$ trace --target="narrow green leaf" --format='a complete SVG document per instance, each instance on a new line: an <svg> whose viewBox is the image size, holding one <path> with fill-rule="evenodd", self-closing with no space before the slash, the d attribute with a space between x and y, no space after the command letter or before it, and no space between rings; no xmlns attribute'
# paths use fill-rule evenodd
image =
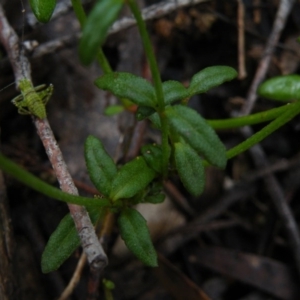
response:
<svg viewBox="0 0 300 300"><path fill-rule="evenodd" d="M187 144L179 143L175 143L174 147L175 149L174 153L175 161L178 173L181 180L186 189L194 196L199 196L203 192L205 183L205 177L204 168L202 162L202 160L196 152Z"/></svg>
<svg viewBox="0 0 300 300"><path fill-rule="evenodd" d="M85 145L85 159L89 175L91 179L96 188L105 196L109 196L111 189L111 184L117 173L117 169L115 163L106 151L103 146L100 140L93 136L89 136L86 140Z"/></svg>
<svg viewBox="0 0 300 300"><path fill-rule="evenodd" d="M42 255L41 267L43 273L48 273L58 269L65 260L78 248L80 244L80 240L75 227L74 222L70 214L67 214L61 221L56 229L52 234L49 239L44 251Z"/></svg>
<svg viewBox="0 0 300 300"><path fill-rule="evenodd" d="M102 0L97 2L88 17L84 26L82 36L79 45L79 52L80 58L83 63L87 65L91 63L95 57L99 48L104 41L106 37L108 29L116 19L121 9L123 4L123 0Z"/></svg>
<svg viewBox="0 0 300 300"><path fill-rule="evenodd" d="M157 266L157 257L156 252L152 243L149 231L147 225L146 221L142 215L136 210L131 208L127 208L122 211L118 219L118 223L120 231L121 236L129 250L140 260L146 265L153 267Z"/></svg>
<svg viewBox="0 0 300 300"><path fill-rule="evenodd" d="M223 169L226 165L227 160L226 155L226 150L223 144L219 139L217 135L213 129L209 126L205 119L200 116L197 112L190 108L182 105L171 106L166 108L166 114L171 130L174 130L177 134L181 135L184 140L195 150L202 155L212 164Z"/></svg>
<svg viewBox="0 0 300 300"><path fill-rule="evenodd" d="M30 0L29 2L32 10L34 14L39 22L46 23L50 20L54 10L56 6L56 0Z"/></svg>
<svg viewBox="0 0 300 300"><path fill-rule="evenodd" d="M42 255L41 267L43 273L48 273L57 270L71 255L80 245L80 240L73 220L70 214L67 214L61 221L55 230L50 237L44 251ZM105 210L94 209L90 209L89 214L94 225L104 211Z"/></svg>
<svg viewBox="0 0 300 300"><path fill-rule="evenodd" d="M155 171L158 173L161 173L162 171L162 154L161 147L155 144L150 144L143 146L141 149L141 153L142 153L144 158L148 165L150 167Z"/></svg>
<svg viewBox="0 0 300 300"><path fill-rule="evenodd" d="M116 72L112 73L104 74L95 81L96 86L101 89L109 91L115 95L120 98L126 98L138 105L144 106L151 107L155 108L156 105L155 100L155 91L151 83L143 78L130 73L122 72Z"/></svg>
<svg viewBox="0 0 300 300"><path fill-rule="evenodd" d="M143 189L153 180L155 176L155 172L150 168L148 166L143 157L138 157L124 165L119 171L115 178L113 182L111 191L110 198L115 201L122 198L131 198Z"/></svg>
<svg viewBox="0 0 300 300"><path fill-rule="evenodd" d="M185 99L185 98L189 97L189 94L187 89L179 82L170 80L170 81L163 82L163 86L164 100L166 105L170 104L176 101Z"/></svg>
<svg viewBox="0 0 300 300"><path fill-rule="evenodd" d="M298 100L300 99L300 75L294 74L292 75L280 76L269 79L264 82L259 86L258 90L258 94L263 97L270 99L281 101L285 101Z"/></svg>
<svg viewBox="0 0 300 300"><path fill-rule="evenodd" d="M212 88L220 85L225 82L233 79L237 76L237 72L233 68L226 66L211 66L213 67L208 67L204 69L197 73L192 77L190 85L188 89L189 97L190 97L196 94L200 94L206 92Z"/></svg>

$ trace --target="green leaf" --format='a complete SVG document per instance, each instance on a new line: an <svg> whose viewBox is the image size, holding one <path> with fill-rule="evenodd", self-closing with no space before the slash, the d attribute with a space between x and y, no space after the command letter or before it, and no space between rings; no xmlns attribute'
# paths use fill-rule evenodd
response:
<svg viewBox="0 0 300 300"><path fill-rule="evenodd" d="M227 160L226 155L226 150L223 144L219 139L217 135L213 129L208 124L205 119L200 116L197 112L190 108L182 105L171 106L166 108L166 114L171 130L173 130L178 134L197 152L201 154L212 164L216 166L221 168L225 168Z"/></svg>
<svg viewBox="0 0 300 300"><path fill-rule="evenodd" d="M117 169L115 164L111 157L108 154L104 148L100 140L93 136L89 136L86 140L85 145L85 159L89 175L91 180L97 189L105 196L109 196L111 189L111 184L117 173Z"/></svg>
<svg viewBox="0 0 300 300"><path fill-rule="evenodd" d="M213 67L208 67L204 69L197 73L192 77L190 85L188 89L189 97L190 97L196 94L200 94L206 92L212 88L220 85L225 82L233 79L237 76L237 72L233 68L226 66L211 66Z"/></svg>
<svg viewBox="0 0 300 300"><path fill-rule="evenodd" d="M298 100L300 99L300 75L293 74L293 75L280 76L272 78L267 80L259 86L258 90L258 94L263 97L270 99L281 101L285 101Z"/></svg>
<svg viewBox="0 0 300 300"><path fill-rule="evenodd" d="M150 203L155 204L163 202L165 198L165 195L161 192L163 192L163 185L161 181L162 180L155 181L155 180L151 182L147 188L147 189L137 203L142 203L140 202L146 203Z"/></svg>
<svg viewBox="0 0 300 300"><path fill-rule="evenodd" d="M56 229L52 234L49 239L44 251L42 255L41 267L43 273L48 273L58 269L65 260L78 248L80 244L80 240L75 227L74 222L70 214L67 214L61 221Z"/></svg>
<svg viewBox="0 0 300 300"><path fill-rule="evenodd" d="M149 119L152 123L155 128L160 129L161 127L160 117L159 117L158 113L155 113L151 115L150 114Z"/></svg>
<svg viewBox="0 0 300 300"><path fill-rule="evenodd" d="M147 118L156 112L155 111L153 108L145 106L139 106L136 113L136 116L139 121L143 120Z"/></svg>
<svg viewBox="0 0 300 300"><path fill-rule="evenodd" d="M143 199L143 202L155 204L158 204L163 202L166 196L164 194L160 193L156 194L155 194L147 196Z"/></svg>
<svg viewBox="0 0 300 300"><path fill-rule="evenodd" d="M131 208L127 208L122 211L118 219L118 223L120 231L121 236L129 250L140 260L146 265L153 267L157 266L157 257L156 252L152 243L146 221L142 215L136 210Z"/></svg>
<svg viewBox="0 0 300 300"><path fill-rule="evenodd" d="M114 180L112 186L110 197L113 201L123 198L131 198L143 189L153 180L155 176L155 172L150 168L148 166L145 161L143 157L138 157L124 165L119 171Z"/></svg>
<svg viewBox="0 0 300 300"><path fill-rule="evenodd" d="M155 144L150 144L143 146L141 149L141 153L142 153L144 158L148 165L150 167L155 171L158 173L161 173L162 171L162 152L161 147Z"/></svg>
<svg viewBox="0 0 300 300"><path fill-rule="evenodd" d="M108 29L116 19L121 9L123 4L123 0L102 0L97 2L89 15L83 28L82 36L79 45L79 52L80 58L83 63L87 65L91 63L94 59L96 55L99 48L104 41L106 37Z"/></svg>
<svg viewBox="0 0 300 300"><path fill-rule="evenodd" d="M80 245L80 241L73 219L70 214L67 214L60 222L50 237L44 251L42 255L42 260L41 265L43 273L47 273L52 272L58 269L71 255ZM104 216L105 209L93 208L87 208L92 222L94 225L101 215Z"/></svg>
<svg viewBox="0 0 300 300"><path fill-rule="evenodd" d="M205 184L205 177L204 168L202 162L202 160L196 152L187 144L179 143L175 143L174 147L175 149L174 154L176 166L179 176L183 184L188 191L194 196L199 196L203 192Z"/></svg>
<svg viewBox="0 0 300 300"><path fill-rule="evenodd" d="M189 97L189 95L188 91L180 82L176 81L170 81L172 80L164 82L163 83L162 87L163 85L164 100L166 105L167 105L179 100L182 100Z"/></svg>
<svg viewBox="0 0 300 300"><path fill-rule="evenodd" d="M104 114L107 116L112 116L120 113L124 111L125 109L123 105L111 105L109 106L105 109Z"/></svg>
<svg viewBox="0 0 300 300"><path fill-rule="evenodd" d="M42 255L41 267L43 273L48 273L57 270L71 255L80 245L80 240L73 220L70 214L67 214L61 221L55 230L50 237L44 251ZM90 209L89 214L94 225L104 211L105 210L94 209Z"/></svg>
<svg viewBox="0 0 300 300"><path fill-rule="evenodd" d="M143 78L130 73L120 72L115 72L106 74L98 78L95 82L96 86L101 89L109 91L115 95L120 98L126 98L138 105L144 106L151 107L155 108L156 105L155 100L155 91L151 83Z"/></svg>
<svg viewBox="0 0 300 300"><path fill-rule="evenodd" d="M33 12L39 22L46 23L50 20L54 10L56 6L56 0L30 0L30 5Z"/></svg>

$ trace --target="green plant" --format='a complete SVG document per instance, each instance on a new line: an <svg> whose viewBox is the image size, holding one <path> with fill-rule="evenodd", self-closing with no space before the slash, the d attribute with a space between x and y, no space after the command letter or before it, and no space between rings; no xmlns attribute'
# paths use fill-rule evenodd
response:
<svg viewBox="0 0 300 300"><path fill-rule="evenodd" d="M268 80L261 84L258 90L258 94L266 98L275 100L287 102L296 101L300 100L300 75L294 74L289 75L281 76L274 77Z"/></svg>
<svg viewBox="0 0 300 300"><path fill-rule="evenodd" d="M198 196L204 191L204 166L211 164L220 168L225 168L227 159L237 155L259 142L300 112L300 101L265 112L243 117L224 120L205 120L195 111L187 106L189 98L194 95L204 93L217 86L236 77L237 73L233 68L225 66L216 66L205 68L193 76L188 87L183 86L180 82L168 81L162 83L147 31L139 10L134 0L128 0L127 3L136 19L153 77L153 85L145 79L129 73L112 71L100 47L105 39L108 28L116 18L123 4L123 0L102 0L97 3L87 20L79 0L72 0L73 7L83 29L83 35L80 42L79 49L82 62L86 64L91 63L96 57L105 74L95 80L95 85L101 89L109 91L121 99L128 99L138 106L137 116L138 120L147 119L161 132L161 145L144 145L141 150L141 155L118 168L106 151L100 140L92 136L88 137L85 144L85 159L90 179L103 197L92 199L69 195L51 187L18 167L0 154L0 167L26 184L49 196L61 200L86 206L94 224L108 211L118 214L118 224L121 235L129 249L148 266L157 266L156 256L145 220L133 206L138 203L145 202L158 203L163 201L162 184L171 171L177 173L186 189L193 195ZM71 217L67 215L61 222L49 240L42 258L42 272L49 272L58 268L71 254L78 247L80 242ZM227 151L213 128L231 128L260 123L260 122L272 121L250 138L233 148ZM294 79L289 79L294 92L290 94L284 91L284 85L279 89L284 95L278 100L299 99L298 86L299 78ZM276 85L272 87L266 83L260 87L261 94L273 98Z"/></svg>
<svg viewBox="0 0 300 300"><path fill-rule="evenodd" d="M47 23L50 19L52 15L56 5L56 0L30 0L29 2L32 10L34 14L38 20L39 21L43 23Z"/></svg>

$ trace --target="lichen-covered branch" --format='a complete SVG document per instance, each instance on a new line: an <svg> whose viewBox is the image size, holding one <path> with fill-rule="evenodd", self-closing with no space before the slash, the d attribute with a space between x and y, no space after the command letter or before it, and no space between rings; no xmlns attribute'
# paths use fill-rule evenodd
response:
<svg viewBox="0 0 300 300"><path fill-rule="evenodd" d="M85 208L77 205L69 204L69 209L72 216L80 238L82 246L92 269L100 271L107 265L107 257L97 237L88 214ZM33 116L34 122L38 132L46 151L62 190L71 194L78 195L78 192L68 171L60 150L47 119L38 119ZM9 24L5 16L2 6L0 4L0 40L5 48L14 72L17 88L20 81L24 78L31 80L30 69L30 63L24 55L19 46L19 38Z"/></svg>

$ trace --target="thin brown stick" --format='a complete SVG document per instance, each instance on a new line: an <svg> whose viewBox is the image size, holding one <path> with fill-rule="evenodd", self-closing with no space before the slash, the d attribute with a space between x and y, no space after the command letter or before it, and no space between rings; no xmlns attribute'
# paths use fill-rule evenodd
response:
<svg viewBox="0 0 300 300"><path fill-rule="evenodd" d="M100 244L96 235L95 231L85 207L72 204L68 204L69 209L72 216L80 238L83 249L91 266L96 269L103 269L107 264L107 257ZM61 188L64 191L71 194L78 195L78 191L67 169L67 167L63 159L62 154L51 129L47 119L40 119L34 118L34 122L45 149Z"/></svg>
<svg viewBox="0 0 300 300"><path fill-rule="evenodd" d="M286 159L282 159L266 167L260 166L260 168L255 171L246 174L243 178L246 181L253 181L263 177L266 175L277 172L287 171L286 170L299 167L300 163L300 156L298 155L293 158L289 160Z"/></svg>
<svg viewBox="0 0 300 300"><path fill-rule="evenodd" d="M86 254L92 270L97 270L98 274L107 264L107 257L97 237L87 211L84 207L71 204L69 204L69 209L72 216L80 238L83 249ZM33 117L38 133L42 141L62 190L72 194L78 195L78 192L67 169L66 165L63 159L62 154L55 139L47 119L40 120ZM0 39L6 50L13 68L17 86L19 82L23 77L31 81L30 72L30 65L24 54L19 48L19 41L18 37L7 21L1 5L0 6Z"/></svg>
<svg viewBox="0 0 300 300"><path fill-rule="evenodd" d="M240 201L240 202L250 198L255 194L256 190L255 186L250 184L238 184L229 191L222 196L217 202L188 224L174 230L169 233L164 239L160 241L159 246L159 251L170 254L177 250L180 247L187 242L195 238L199 233L202 229L207 227L209 222L215 219L222 214L231 206L237 202ZM185 228L189 228L186 231ZM233 222L236 224L236 221Z"/></svg>
<svg viewBox="0 0 300 300"><path fill-rule="evenodd" d="M153 20L168 14L180 8L197 4L212 1L210 0L175 0L173 1L164 1L160 3L152 5L142 9L142 15L145 21ZM67 45L74 44L76 40L80 39L80 33L77 33L62 37L57 39L44 43L34 49L32 56L35 58L51 53L67 46ZM115 22L109 30L108 35L114 34L129 28L136 25L136 20L132 17L124 17Z"/></svg>
<svg viewBox="0 0 300 300"><path fill-rule="evenodd" d="M186 6L196 5L197 4L212 1L210 0L177 0L175 1L164 1L160 3L149 6L143 9L142 10L142 16L145 21L146 21L158 18L163 16L176 10L181 7L182 8ZM132 26L136 24L136 20L132 17L125 17L120 20L119 20L114 23L109 31L110 34L112 34L131 27Z"/></svg>
<svg viewBox="0 0 300 300"><path fill-rule="evenodd" d="M143 9L142 13L145 20L149 20L153 19L158 18L171 12L181 7L189 6L210 1L212 0L167 0L162 2L151 5ZM136 24L135 18L127 17L119 20L114 23L111 30L111 33L114 33L124 29L126 29ZM68 11L72 10L72 6L69 0L64 2L59 2L56 7L51 19L52 21L57 18L61 17L61 16L66 14ZM29 12L26 16L27 22L31 27L35 27L40 25L33 13ZM82 4L87 4L93 1L91 0L82 0Z"/></svg>
<svg viewBox="0 0 300 300"><path fill-rule="evenodd" d="M253 4L255 7L253 11L253 19L254 23L259 24L261 21L261 12L259 7L261 3L260 4L260 0L254 0L253 3Z"/></svg>
<svg viewBox="0 0 300 300"><path fill-rule="evenodd" d="M238 2L238 18L237 22L238 26L238 79L243 80L247 75L245 64L245 14L245 10L244 5L242 0L237 0Z"/></svg>
<svg viewBox="0 0 300 300"><path fill-rule="evenodd" d="M281 0L277 12L275 20L272 31L270 35L262 57L260 61L255 75L248 93L246 102L242 109L241 114L246 115L250 113L254 105L257 98L256 92L259 85L264 79L270 63L271 57L278 42L281 33L285 25L288 16L295 1L296 0Z"/></svg>
<svg viewBox="0 0 300 300"><path fill-rule="evenodd" d="M18 289L18 285L16 281L16 276L14 276L13 259L14 261L14 247L11 222L9 214L8 204L7 199L6 189L2 172L0 170L0 299L5 300L15 300L20 299L20 297Z"/></svg>
<svg viewBox="0 0 300 300"><path fill-rule="evenodd" d="M73 292L75 288L80 280L81 275L86 262L86 257L85 253L82 253L78 262L75 270L67 286L61 295L58 299L59 300L66 300ZM102 224L101 225L100 235L99 239L102 245L104 245L104 249L107 242L107 238L111 233L112 232L115 221L115 215L112 213L108 211L105 216ZM98 286L94 284L94 290L96 290ZM93 293L95 294L97 292L96 291ZM96 229L97 231L97 227L96 225Z"/></svg>
<svg viewBox="0 0 300 300"><path fill-rule="evenodd" d="M99 239L103 245L106 250L107 248L108 237L111 236L114 226L116 218L115 219L115 214L109 211L107 211L105 216L101 225L100 234L99 233L100 238ZM100 281L100 274L93 274L92 271L89 275L88 284L88 293L87 300L92 300L97 299ZM97 227L99 226L95 226L98 233Z"/></svg>
<svg viewBox="0 0 300 300"><path fill-rule="evenodd" d="M75 288L80 280L82 272L87 260L87 258L84 252L81 255L71 279L63 292L57 300L66 300L73 292Z"/></svg>
<svg viewBox="0 0 300 300"><path fill-rule="evenodd" d="M140 150L141 146L143 142L144 137L147 126L147 122L144 120L138 122L136 122L135 125L131 138L131 140L129 148L126 154L125 160L128 161L132 159L137 156Z"/></svg>
<svg viewBox="0 0 300 300"><path fill-rule="evenodd" d="M241 114L249 114L253 107L257 98L256 90L265 77L267 71L270 63L271 57L278 41L292 7L294 0L281 0L277 11L276 18L273 25L272 31L265 48L263 56L260 61L254 78L248 93L247 99L241 111ZM268 174L265 178L267 188L277 212L282 221L287 233L287 236L293 252L297 270L300 276L300 233L293 215L285 199L284 194L276 178L272 174ZM257 167L268 166L268 161L260 145L257 145L249 150ZM252 134L252 130L248 127L246 127L241 130L244 135L248 137Z"/></svg>
<svg viewBox="0 0 300 300"><path fill-rule="evenodd" d="M273 174L267 174L264 178L266 183L267 189L271 197L272 201L277 213L281 220L286 231L288 240L291 247L292 252L293 252L297 270L300 277L300 234L297 223L289 206L286 200L286 198L279 183ZM268 161L265 154L262 149L260 145L256 145L249 150L257 167L268 167ZM242 128L242 133L247 137L251 136L253 132L249 127Z"/></svg>
<svg viewBox="0 0 300 300"><path fill-rule="evenodd" d="M193 209L189 204L187 200L181 193L174 184L170 181L165 181L164 184L164 188L169 195L173 198L176 203L187 215L191 216L195 216L196 212Z"/></svg>

